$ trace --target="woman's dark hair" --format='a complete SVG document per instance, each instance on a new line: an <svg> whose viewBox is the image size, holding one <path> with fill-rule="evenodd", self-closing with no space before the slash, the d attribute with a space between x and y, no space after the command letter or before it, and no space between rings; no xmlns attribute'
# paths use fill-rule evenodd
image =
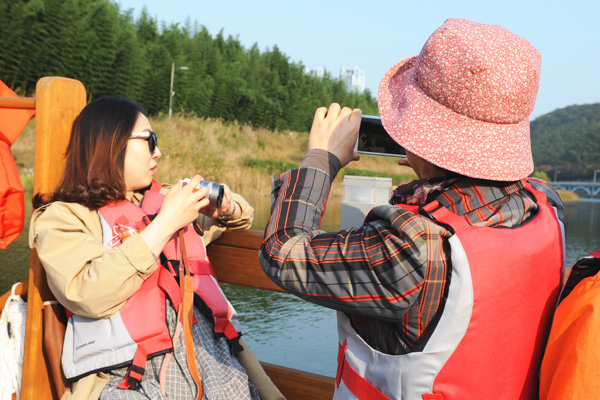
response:
<svg viewBox="0 0 600 400"><path fill-rule="evenodd" d="M73 202L81 204L91 209L98 209L113 200L121 200L125 198L124 164L125 152L128 141L139 116L144 111L139 105L127 100L114 97L104 97L89 103L76 118L73 124L70 141L66 154L66 164L60 183L53 193L47 194L37 194L32 201L35 208L56 201Z"/></svg>

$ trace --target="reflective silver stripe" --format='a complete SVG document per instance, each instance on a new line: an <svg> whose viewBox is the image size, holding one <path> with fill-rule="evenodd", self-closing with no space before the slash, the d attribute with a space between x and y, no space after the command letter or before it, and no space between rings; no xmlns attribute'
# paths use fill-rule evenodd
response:
<svg viewBox="0 0 600 400"><path fill-rule="evenodd" d="M102 241L104 246L108 248L112 248L112 237L113 235L112 228L104 218L99 211L98 214L100 217L101 224L102 228Z"/></svg>
<svg viewBox="0 0 600 400"><path fill-rule="evenodd" d="M563 261L563 267L562 271L560 291L556 301L555 308L557 308L561 298L567 281L569 277L573 267L573 265L565 265L564 260ZM562 220L559 218L558 211L555 207L549 207L554 213L554 215L559 225L561 233L562 254L565 255L566 253L566 234L565 227Z"/></svg>
<svg viewBox="0 0 600 400"><path fill-rule="evenodd" d="M121 316L118 312L109 318L105 319L91 319L75 315L69 318L66 330L62 356L62 363L64 374L68 380L90 372L120 365L132 360L137 349L137 345L129 334L122 320ZM73 329L76 323L77 328Z"/></svg>

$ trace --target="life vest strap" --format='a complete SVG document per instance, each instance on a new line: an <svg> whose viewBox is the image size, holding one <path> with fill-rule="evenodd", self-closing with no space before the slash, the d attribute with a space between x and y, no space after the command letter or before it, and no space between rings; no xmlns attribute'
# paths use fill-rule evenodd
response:
<svg viewBox="0 0 600 400"><path fill-rule="evenodd" d="M240 343L240 337L238 337L234 339L228 341L231 353L234 355L239 353L243 351L245 349L244 348Z"/></svg>
<svg viewBox="0 0 600 400"><path fill-rule="evenodd" d="M170 299L175 309L178 310L182 300L179 286L175 278L171 275L170 271L163 267L159 267L160 271L158 282L159 287L163 289Z"/></svg>
<svg viewBox="0 0 600 400"><path fill-rule="evenodd" d="M348 363L347 364L345 355L348 348L347 343L345 339L343 345L339 344L338 355L338 365L336 377L336 387L339 387L342 380L345 385L358 399L365 400L392 400L384 394L362 376Z"/></svg>
<svg viewBox="0 0 600 400"><path fill-rule="evenodd" d="M182 312L184 339L186 350L186 357L189 370L192 377L198 389L196 399L201 399L203 394L202 384L195 361L193 337L193 327L194 285L189 265L183 234L183 230L179 230L180 247L182 258L182 262L179 266L180 283L182 296Z"/></svg>
<svg viewBox="0 0 600 400"><path fill-rule="evenodd" d="M230 341L240 336L232 323L230 319L233 312L229 303L224 296L218 283L214 277L210 275L202 274L193 276L194 286L194 290L212 312L215 333L224 335Z"/></svg>
<svg viewBox="0 0 600 400"><path fill-rule="evenodd" d="M431 217L435 221L451 226L455 232L461 231L470 227L471 225L468 224L465 219L452 212L445 207L440 204L437 200L435 200L425 205L420 209Z"/></svg>
<svg viewBox="0 0 600 400"><path fill-rule="evenodd" d="M233 341L237 339L239 342L239 334L237 331L228 319L225 322L223 329L223 333L228 340L232 343L232 350L234 350L234 354L238 352L235 351L235 345L233 345Z"/></svg>
<svg viewBox="0 0 600 400"><path fill-rule="evenodd" d="M145 366L147 359L147 354L138 347L134 357L133 362L123 380L117 387L121 389L128 389L137 390L140 386L143 375L145 370Z"/></svg>

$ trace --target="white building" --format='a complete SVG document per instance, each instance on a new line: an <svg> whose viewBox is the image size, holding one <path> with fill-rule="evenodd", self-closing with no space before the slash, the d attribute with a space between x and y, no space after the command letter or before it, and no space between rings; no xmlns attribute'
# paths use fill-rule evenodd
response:
<svg viewBox="0 0 600 400"><path fill-rule="evenodd" d="M320 78L322 78L324 77L325 69L322 67L318 67L314 70L312 70L307 67L305 67L305 72L306 74Z"/></svg>
<svg viewBox="0 0 600 400"><path fill-rule="evenodd" d="M352 68L354 69L348 70L342 67L340 73L340 78L344 83L347 91L352 92L363 93L365 89L365 71L357 67Z"/></svg>

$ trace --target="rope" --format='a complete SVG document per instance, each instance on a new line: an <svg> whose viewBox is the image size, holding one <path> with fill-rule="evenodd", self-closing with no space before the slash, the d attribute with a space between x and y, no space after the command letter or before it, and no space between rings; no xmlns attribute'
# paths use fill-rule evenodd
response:
<svg viewBox="0 0 600 400"><path fill-rule="evenodd" d="M15 392L18 400L20 396L20 387L22 371L24 342L26 322L27 304L19 295L15 295L15 289L18 283L15 283L12 288L11 295L7 300L0 318L0 355L0 400L11 400Z"/></svg>

